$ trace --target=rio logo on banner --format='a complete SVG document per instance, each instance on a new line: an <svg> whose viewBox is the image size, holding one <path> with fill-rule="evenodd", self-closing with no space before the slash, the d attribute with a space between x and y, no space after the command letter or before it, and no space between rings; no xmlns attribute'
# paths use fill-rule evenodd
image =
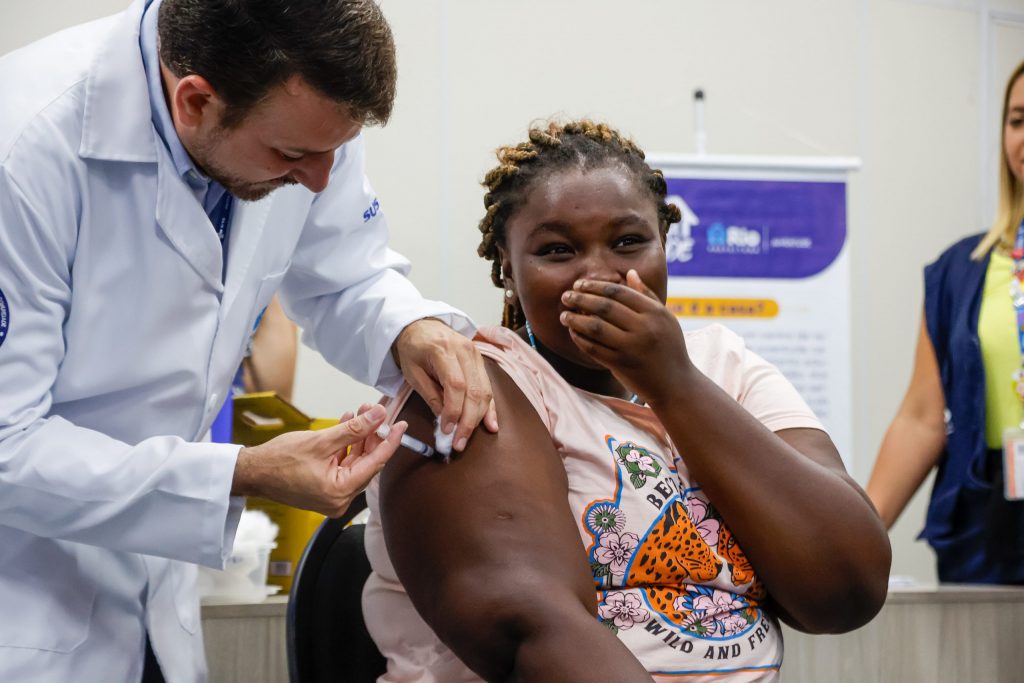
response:
<svg viewBox="0 0 1024 683"><path fill-rule="evenodd" d="M820 273L838 257L846 238L846 184L841 182L799 182L795 181L687 178L667 178L669 201L681 209L682 219L670 228L666 244L669 276L682 277L779 278L800 279Z"/></svg>

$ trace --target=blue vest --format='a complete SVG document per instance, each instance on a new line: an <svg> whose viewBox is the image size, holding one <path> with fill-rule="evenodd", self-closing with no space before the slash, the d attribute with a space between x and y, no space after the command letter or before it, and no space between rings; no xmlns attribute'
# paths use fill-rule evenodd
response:
<svg viewBox="0 0 1024 683"><path fill-rule="evenodd" d="M936 552L939 578L945 582L1015 583L1024 580L1024 524L1020 523L1024 504L1004 501L1002 489L1001 463L995 453L988 450L985 431L985 376L978 331L980 304L989 257L976 261L970 260L970 254L981 238L979 234L961 240L950 247L933 263L925 268L925 316L927 330L935 351L948 417L946 449L940 460L921 538L926 539Z"/></svg>

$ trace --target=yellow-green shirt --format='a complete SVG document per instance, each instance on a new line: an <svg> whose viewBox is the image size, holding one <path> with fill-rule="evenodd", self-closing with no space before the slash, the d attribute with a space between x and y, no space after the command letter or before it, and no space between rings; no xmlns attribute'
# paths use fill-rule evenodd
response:
<svg viewBox="0 0 1024 683"><path fill-rule="evenodd" d="M1002 445L1003 431L1008 427L1019 426L1024 415L1024 405L1016 392L1011 374L1021 366L1021 354L1016 328L1016 314L1010 298L1012 259L998 249L994 249L986 272L979 316L978 331L985 374L986 392L986 440L989 448L1000 449Z"/></svg>

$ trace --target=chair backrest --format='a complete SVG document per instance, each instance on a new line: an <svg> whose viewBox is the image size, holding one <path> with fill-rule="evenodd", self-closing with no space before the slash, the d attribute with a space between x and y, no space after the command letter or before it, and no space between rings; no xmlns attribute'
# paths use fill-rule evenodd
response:
<svg viewBox="0 0 1024 683"><path fill-rule="evenodd" d="M286 636L290 683L373 683L386 669L386 661L377 649L363 622L361 607L362 589L371 571L363 543L364 524L346 526L351 519L366 506L364 494L360 494L343 517L325 521L310 540L296 570L288 603Z"/></svg>

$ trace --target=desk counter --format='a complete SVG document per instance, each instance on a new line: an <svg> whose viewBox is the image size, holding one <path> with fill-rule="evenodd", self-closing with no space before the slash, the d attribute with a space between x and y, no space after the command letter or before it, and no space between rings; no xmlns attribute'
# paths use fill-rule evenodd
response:
<svg viewBox="0 0 1024 683"><path fill-rule="evenodd" d="M892 588L881 612L870 624L853 632L836 636L809 636L784 627L786 652L781 676L783 683L966 683L1000 683L1024 680L1024 588L946 585ZM288 683L285 644L286 597L274 597L256 605L204 605L202 614L211 683Z"/></svg>

